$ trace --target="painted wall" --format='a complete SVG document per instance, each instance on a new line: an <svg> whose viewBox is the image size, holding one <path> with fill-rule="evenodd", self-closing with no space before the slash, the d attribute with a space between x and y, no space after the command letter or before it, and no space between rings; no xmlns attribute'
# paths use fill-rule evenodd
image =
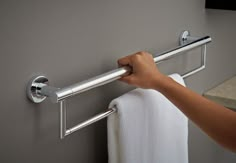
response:
<svg viewBox="0 0 236 163"><path fill-rule="evenodd" d="M84 162L88 163L107 162L106 125L106 119L81 130L63 140L59 140L59 112L57 104L52 104L49 100L37 105L30 102L26 97L25 88L28 81L32 75L43 73L49 77L51 85L58 87L66 86L116 68L116 60L121 57L142 50L147 50L153 53L161 52L178 45L178 39L180 32L187 29L195 36L211 35L213 41L208 47L207 68L203 71L186 80L188 87L200 93L220 83L236 74L236 54L235 50L236 26L236 11L204 10L204 0L132 0L120 1L114 0L58 1L0 0L0 67L1 81L0 88L1 92L0 99L1 103L0 112L0 162L9 163L17 162L32 163L49 163L53 162L62 163L66 162L73 163ZM105 110L112 99L132 89L132 87L118 81L90 91L68 100L68 125L71 126L96 114ZM190 163L211 163L236 162L236 155L221 148L211 140L194 125L190 121L189 130L189 151ZM198 49L164 63L158 66L162 72L168 74L175 72L182 73L186 70L200 64Z"/></svg>

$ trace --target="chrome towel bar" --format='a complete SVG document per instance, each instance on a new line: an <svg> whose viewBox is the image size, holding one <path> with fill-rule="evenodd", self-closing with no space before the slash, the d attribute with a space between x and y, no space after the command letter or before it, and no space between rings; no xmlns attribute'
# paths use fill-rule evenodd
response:
<svg viewBox="0 0 236 163"><path fill-rule="evenodd" d="M66 99L73 96L89 90L111 82L117 80L122 76L130 73L130 67L122 67L117 69L116 69L100 75L84 81L62 88L56 88L48 85L48 79L44 76L37 76L32 78L29 82L27 86L27 94L30 100L35 103L39 103L44 101L48 96L53 103L58 103L59 101L60 107L60 138L62 139L66 136L80 129L89 125L106 117L115 112L116 112L116 108L110 108L104 112L97 115L67 130L66 123ZM189 31L185 31L181 33L180 40L180 46L156 55L154 56L154 60L156 64L173 57L182 52L184 52L201 46L202 50L201 51L201 66L182 75L183 79L184 78L188 77L204 69L206 64L206 44L211 42L211 38L208 36L197 38L190 36Z"/></svg>

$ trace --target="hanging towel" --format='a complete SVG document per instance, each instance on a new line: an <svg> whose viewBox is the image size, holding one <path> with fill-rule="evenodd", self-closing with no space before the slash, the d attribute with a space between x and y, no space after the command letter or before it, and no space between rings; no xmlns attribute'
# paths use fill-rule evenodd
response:
<svg viewBox="0 0 236 163"><path fill-rule="evenodd" d="M117 113L113 114L108 117L108 147L109 163L188 163L188 146L187 142L188 134L188 121L185 115L160 93L154 90L148 89L142 89L138 88L115 99L111 102L109 107L116 107ZM177 74L174 74L170 76L176 81L185 86L184 82L181 76Z"/></svg>

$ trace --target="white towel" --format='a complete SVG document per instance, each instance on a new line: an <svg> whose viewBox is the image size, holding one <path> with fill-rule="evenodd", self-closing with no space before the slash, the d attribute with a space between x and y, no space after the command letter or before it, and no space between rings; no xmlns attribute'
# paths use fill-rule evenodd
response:
<svg viewBox="0 0 236 163"><path fill-rule="evenodd" d="M109 163L188 163L188 146L187 142L188 134L188 129L187 125L188 121L184 114L175 107L171 102L158 92L154 90L146 90L138 88L115 99L111 102L109 107L115 106L117 109L117 113L109 116L108 121L108 147ZM177 74L169 76L184 86L185 86L182 77Z"/></svg>

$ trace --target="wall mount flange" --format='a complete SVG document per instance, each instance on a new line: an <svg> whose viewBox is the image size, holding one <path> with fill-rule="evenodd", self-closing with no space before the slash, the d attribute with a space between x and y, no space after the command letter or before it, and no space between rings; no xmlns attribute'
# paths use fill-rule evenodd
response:
<svg viewBox="0 0 236 163"><path fill-rule="evenodd" d="M187 44L186 43L190 40L188 40L190 36L190 32L186 30L182 32L180 36L179 43L181 45Z"/></svg>
<svg viewBox="0 0 236 163"><path fill-rule="evenodd" d="M40 76L35 76L31 78L27 86L27 95L32 101L36 103L40 103L46 99L46 96L40 94L41 88L44 86L49 84L48 79L48 78L42 75L38 75Z"/></svg>

